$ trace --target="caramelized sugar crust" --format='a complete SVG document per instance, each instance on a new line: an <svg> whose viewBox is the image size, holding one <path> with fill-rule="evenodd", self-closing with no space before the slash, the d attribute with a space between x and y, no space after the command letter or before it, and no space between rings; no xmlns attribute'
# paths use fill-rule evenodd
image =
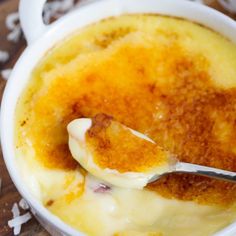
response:
<svg viewBox="0 0 236 236"><path fill-rule="evenodd" d="M89 31L95 40L89 41L89 36L86 45L90 44L91 52L82 53L79 48L73 60L65 62L60 60L61 54L57 58L54 54L50 57L58 62L52 67L52 60L47 60L36 69L26 94L20 102L24 108L19 119L18 124L23 124L19 129L17 146L25 146L25 136L31 142L37 157L43 164L49 168L73 169L77 165L70 153L67 145L68 139L66 128L69 122L76 118L93 117L99 113L107 113L124 125L147 135L163 148L176 156L182 161L210 166L232 171L236 171L236 83L232 86L220 86L228 82L230 72L225 67L233 57L236 61L236 48L225 39L215 33L189 22L161 17L154 18L156 22L169 21L169 27L173 23L174 27L154 28L155 24L147 21L148 16L139 16L140 29L135 29L118 39L109 40L109 45L103 46L96 44L97 30L94 35ZM150 184L147 188L169 198L177 198L183 200L192 200L203 203L210 204L229 205L235 202L236 196L236 184L229 183L197 176L180 174L171 174L154 183ZM199 36L208 35L217 46L205 45L202 41L198 44ZM145 21L155 30L148 32L143 32ZM231 49L232 57L222 51L220 46ZM220 85L216 82L216 78L221 72L224 76L220 77ZM108 26L107 31L120 28L114 25L111 30ZM180 22L181 28L176 26L176 20ZM183 33L179 33L176 29L184 29ZM106 160L112 168L114 163ZM126 165L123 171L132 168ZM94 137L91 131L89 137ZM99 151L103 153L104 146ZM209 46L214 48L208 51ZM131 15L128 20L132 21ZM218 59L219 54L222 59Z"/></svg>
<svg viewBox="0 0 236 236"><path fill-rule="evenodd" d="M140 138L131 133L131 131L125 128L111 117L104 114L97 114L92 120L92 124L91 128L87 131L86 136L86 142L88 145L89 149L91 149L93 154L93 160L99 167L103 169L107 168L119 171L120 173L129 172L145 172L153 170L156 167L164 165L168 165L168 157L167 153L163 151L160 147L146 140Z"/></svg>

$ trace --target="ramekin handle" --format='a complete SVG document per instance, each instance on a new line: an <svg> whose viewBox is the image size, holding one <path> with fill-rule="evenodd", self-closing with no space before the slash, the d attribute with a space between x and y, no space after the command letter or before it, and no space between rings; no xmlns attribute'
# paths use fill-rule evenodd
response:
<svg viewBox="0 0 236 236"><path fill-rule="evenodd" d="M32 43L46 31L48 26L47 27L43 21L43 7L46 1L47 0L20 0L19 7L19 15L21 26L25 36L28 45Z"/></svg>

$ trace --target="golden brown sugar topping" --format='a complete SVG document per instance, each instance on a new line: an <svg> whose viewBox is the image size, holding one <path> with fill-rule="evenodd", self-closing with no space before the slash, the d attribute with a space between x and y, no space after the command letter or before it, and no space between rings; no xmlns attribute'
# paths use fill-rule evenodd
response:
<svg viewBox="0 0 236 236"><path fill-rule="evenodd" d="M135 24L131 16L126 16L131 27L136 24L137 29L111 42L109 46L104 49L98 49L93 40L89 41L91 37L97 37L98 30L93 31L99 24L88 28L83 37L75 36L70 45L80 45L75 57L65 54L66 50L62 50L64 55L71 58L66 65L59 52L51 55L35 72L24 99L20 102L25 106L23 116L19 116L19 124L27 119L26 123L18 130L18 146L23 146L25 141L20 137L23 132L34 148L36 157L46 166L52 168L70 169L75 168L76 164L70 153L67 145L68 139L66 127L73 119L85 117L91 118L100 113L108 114L124 125L145 134L155 141L159 146L173 154L182 161L220 168L227 170L236 171L236 76L235 70L236 66L236 47L221 36L202 27L186 21L156 16L139 16ZM194 200L202 203L226 205L235 202L236 196L236 185L206 178L189 175L171 174L147 187L165 196L186 200ZM99 165L114 168L119 164L119 170L124 171L133 169L131 162L141 161L132 154L129 162L126 166L122 159L114 163L104 154L107 150L107 146L101 145L102 138L114 133L113 125L92 135L100 123L96 119L94 125L87 137L99 147ZM119 26L118 22L110 25L109 20L101 23L102 27L108 31ZM86 49L90 43L91 52L80 52L86 38ZM118 145L118 141L112 139L115 145ZM138 169L144 164L138 162ZM126 142L134 148L134 143Z"/></svg>
<svg viewBox="0 0 236 236"><path fill-rule="evenodd" d="M147 172L152 170L159 166L165 165L164 166L168 165L168 154L155 144L136 136L129 130L117 122L111 117L105 114L97 114L92 120L92 124L91 128L87 131L86 136L86 142L88 146L92 151L93 159L98 166L103 169L107 168L111 169L116 170L121 173L128 172Z"/></svg>

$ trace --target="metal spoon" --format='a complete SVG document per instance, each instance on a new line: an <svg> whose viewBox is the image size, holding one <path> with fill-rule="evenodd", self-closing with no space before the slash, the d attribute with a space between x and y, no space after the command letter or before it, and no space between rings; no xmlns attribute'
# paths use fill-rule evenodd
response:
<svg viewBox="0 0 236 236"><path fill-rule="evenodd" d="M149 172L142 173L138 172L131 172L124 174L113 170L109 170L97 167L95 170L94 166L93 161L89 161L86 155L81 151L86 147L85 142L86 142L85 135L87 131L91 128L92 124L92 120L88 118L83 118L72 121L68 126L69 137L69 144L71 152L73 156L87 171L109 183L117 186L124 187L140 188L144 187L148 183L153 182L160 178L164 175L172 173L186 173L210 177L227 181L236 182L236 172L233 172L215 168L194 164L186 163L178 161L175 156L172 158L170 153L165 153L171 157L167 159L165 164L164 162L163 168L154 168ZM116 130L118 136L122 129L130 130L133 135L154 144L156 143L151 139L145 135L121 124L120 123L119 129ZM101 114L102 120L108 117L104 114ZM109 122L116 122L116 124L119 124L118 122L113 120ZM129 139L131 139L132 135L128 135ZM90 152L90 150L86 150L86 154ZM94 155L90 153L90 158ZM104 130L108 127L104 126ZM110 117L107 118L111 119Z"/></svg>
<svg viewBox="0 0 236 236"><path fill-rule="evenodd" d="M210 167L194 164L177 161L173 165L173 162L170 166L170 169L166 172L161 174L157 174L152 177L148 182L149 183L156 181L164 175L172 173L185 173L192 174L209 177L213 178L227 181L232 182L236 182L236 172L228 171L216 168ZM153 142L154 144L154 141L149 138L145 135L139 132L133 130L129 128L134 134L140 137Z"/></svg>
<svg viewBox="0 0 236 236"><path fill-rule="evenodd" d="M149 181L149 183L156 181L164 175L172 173L187 173L192 174L209 177L221 180L223 180L236 183L236 172L228 171L216 168L209 167L200 165L187 163L183 162L177 162L174 167L173 169L168 172L158 175L158 174L152 177Z"/></svg>
<svg viewBox="0 0 236 236"><path fill-rule="evenodd" d="M159 174L158 173L151 178L148 182L149 183L156 181L164 175L172 173L185 173L198 175L217 179L236 183L236 172L228 171L216 168L210 167L194 164L177 161L177 162L170 164L170 168L167 172ZM134 134L140 137L153 142L154 144L154 141L149 138L145 135L129 128L132 132Z"/></svg>

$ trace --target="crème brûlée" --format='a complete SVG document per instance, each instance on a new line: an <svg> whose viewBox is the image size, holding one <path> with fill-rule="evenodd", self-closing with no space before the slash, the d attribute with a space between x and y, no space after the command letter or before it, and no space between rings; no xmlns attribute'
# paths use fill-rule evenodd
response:
<svg viewBox="0 0 236 236"><path fill-rule="evenodd" d="M236 46L222 35L195 23L182 19L156 15L134 15L119 16L101 21L79 30L58 44L48 52L34 70L29 81L18 102L16 110L15 131L16 161L24 181L34 196L50 211L69 225L89 235L95 236L126 235L200 236L211 235L236 220L236 184L188 174L169 174L141 189L126 188L108 185L102 180L94 177L86 172L71 155L69 148L67 126L73 120L81 118L91 118L101 113L107 114L123 125L144 134L152 140L161 148L176 156L180 161L215 167L236 172ZM87 136L91 143L96 141L93 136ZM100 157L108 158L101 151ZM134 155L132 160L139 156Z"/></svg>
<svg viewBox="0 0 236 236"><path fill-rule="evenodd" d="M73 157L91 174L102 180L115 186L129 188L136 188L141 189L147 185L157 175L161 175L171 171L174 167L174 160L169 153L165 151L144 135L136 131L130 129L117 122L111 117L105 114L98 114L93 119L85 118L74 120L68 125L69 139L69 147Z"/></svg>

